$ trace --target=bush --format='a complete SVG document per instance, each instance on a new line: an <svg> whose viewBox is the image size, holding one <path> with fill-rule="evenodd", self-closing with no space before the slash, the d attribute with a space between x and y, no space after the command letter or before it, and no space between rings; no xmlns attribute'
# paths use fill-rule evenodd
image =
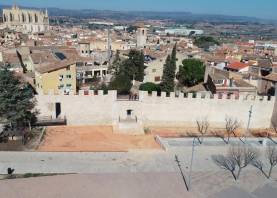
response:
<svg viewBox="0 0 277 198"><path fill-rule="evenodd" d="M139 89L142 91L146 91L151 92L155 91L160 92L161 90L160 86L156 84L150 82L146 82L148 83L141 84Z"/></svg>
<svg viewBox="0 0 277 198"><path fill-rule="evenodd" d="M130 78L126 75L120 74L114 78L111 82L109 86L109 90L117 90L118 94L129 94L129 92L132 86Z"/></svg>

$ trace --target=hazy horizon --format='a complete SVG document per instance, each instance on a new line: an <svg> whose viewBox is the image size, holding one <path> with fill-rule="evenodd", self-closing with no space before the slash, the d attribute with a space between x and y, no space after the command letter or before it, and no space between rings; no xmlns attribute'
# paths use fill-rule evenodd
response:
<svg viewBox="0 0 277 198"><path fill-rule="evenodd" d="M218 15L239 16L254 17L264 19L270 19L277 20L277 14L275 10L277 6L277 0L267 0L263 1L259 0L243 0L245 1L237 0L225 0L224 2L221 0L163 0L158 0L158 4L152 0L151 2L148 0L133 1L133 2L126 0L103 0L99 2L98 0L82 0L78 1L68 0L16 0L18 1L10 0L2 0L0 4L5 5L12 5L15 1L19 6L36 7L43 8L54 7L64 9L93 9L102 10L125 11L146 11L169 12L190 12L194 14L207 14Z"/></svg>

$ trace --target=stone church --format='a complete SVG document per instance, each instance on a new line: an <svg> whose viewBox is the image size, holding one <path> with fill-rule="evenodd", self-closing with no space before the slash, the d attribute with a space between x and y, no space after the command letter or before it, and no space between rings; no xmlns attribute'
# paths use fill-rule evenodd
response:
<svg viewBox="0 0 277 198"><path fill-rule="evenodd" d="M27 9L21 9L17 6L15 5L10 9L3 9L3 19L4 25L8 28L26 33L33 33L44 32L49 30L49 19L47 10L44 11Z"/></svg>

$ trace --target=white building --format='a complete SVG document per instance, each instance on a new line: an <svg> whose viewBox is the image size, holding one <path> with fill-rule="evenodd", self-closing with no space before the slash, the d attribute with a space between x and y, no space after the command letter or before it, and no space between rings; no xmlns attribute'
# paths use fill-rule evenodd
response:
<svg viewBox="0 0 277 198"><path fill-rule="evenodd" d="M179 28L177 29L165 29L165 34L176 35L184 36L188 36L192 34L195 35L201 35L205 32L202 30L191 29L183 28Z"/></svg>

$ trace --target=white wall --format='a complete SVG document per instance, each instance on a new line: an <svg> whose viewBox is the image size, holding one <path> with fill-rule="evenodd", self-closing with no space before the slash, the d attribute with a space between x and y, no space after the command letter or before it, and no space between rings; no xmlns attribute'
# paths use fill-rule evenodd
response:
<svg viewBox="0 0 277 198"><path fill-rule="evenodd" d="M134 114L144 125L151 126L184 126L191 127L195 126L195 120L206 117L213 127L223 127L226 116L234 117L239 120L244 128L246 128L249 116L249 111L252 105L253 109L251 119L250 128L269 128L271 117L273 113L275 98L273 98L269 101L258 98L253 100L249 99L244 99L242 96L239 100L231 99L213 99L207 98L203 99L199 96L193 99L191 94L188 98L181 97L175 98L175 93L170 97L166 97L164 92L160 98L153 93L151 97L145 92L140 92L140 101L116 101L116 91L112 91L107 95L102 95L101 91L99 96L92 95L88 96L81 95L77 96L61 96L41 95L37 96L38 103L37 107L40 111L42 116L55 116L55 111L54 102L61 102L62 114L67 117L69 125L85 125L110 124L118 122L119 118L123 119L126 118L128 109L132 109Z"/></svg>

